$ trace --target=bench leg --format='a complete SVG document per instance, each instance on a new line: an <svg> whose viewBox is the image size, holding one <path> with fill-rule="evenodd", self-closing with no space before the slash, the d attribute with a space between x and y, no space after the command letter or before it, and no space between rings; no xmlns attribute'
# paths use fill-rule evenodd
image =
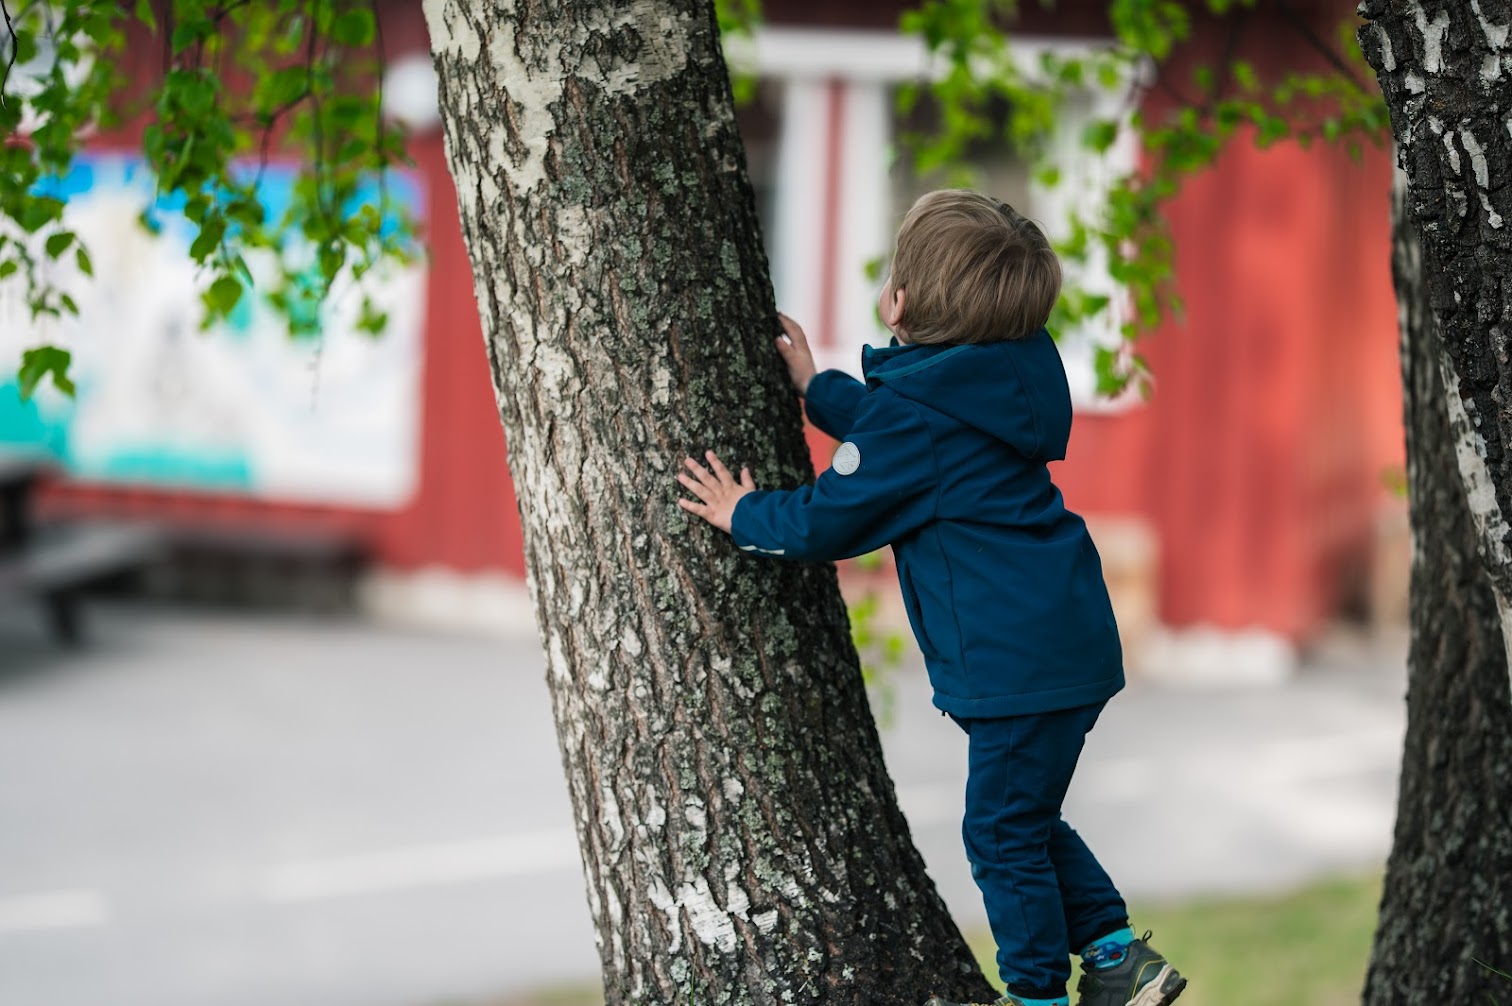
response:
<svg viewBox="0 0 1512 1006"><path fill-rule="evenodd" d="M77 593L73 591L59 591L46 596L44 601L45 613L49 630L57 642L70 646L77 646L82 642L83 636L82 618L79 606Z"/></svg>

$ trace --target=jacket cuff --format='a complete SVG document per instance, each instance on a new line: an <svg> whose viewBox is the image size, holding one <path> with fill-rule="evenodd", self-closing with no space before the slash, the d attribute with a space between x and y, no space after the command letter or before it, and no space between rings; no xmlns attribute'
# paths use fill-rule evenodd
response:
<svg viewBox="0 0 1512 1006"><path fill-rule="evenodd" d="M749 538L740 532L740 516L742 504L752 501L755 496L769 494L771 490L758 490L743 495L737 501L731 516L731 537L738 548L743 551L756 554L780 556L785 554L783 549L769 549L753 544Z"/></svg>
<svg viewBox="0 0 1512 1006"><path fill-rule="evenodd" d="M739 498L736 503L731 515L731 526L730 533L733 540L738 547L743 547L750 542L740 534L740 514L742 505L748 501L755 493L746 493Z"/></svg>

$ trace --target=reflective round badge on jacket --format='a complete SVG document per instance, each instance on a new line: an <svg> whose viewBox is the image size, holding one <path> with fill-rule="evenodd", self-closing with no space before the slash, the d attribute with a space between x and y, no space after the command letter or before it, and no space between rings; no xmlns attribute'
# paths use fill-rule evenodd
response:
<svg viewBox="0 0 1512 1006"><path fill-rule="evenodd" d="M833 456L832 465L835 471L841 475L848 475L854 473L860 466L860 455L859 448L854 443L847 441L840 445Z"/></svg>

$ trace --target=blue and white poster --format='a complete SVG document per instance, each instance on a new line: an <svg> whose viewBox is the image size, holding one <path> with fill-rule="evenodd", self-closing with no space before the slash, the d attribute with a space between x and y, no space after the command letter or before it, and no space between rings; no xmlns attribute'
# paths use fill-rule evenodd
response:
<svg viewBox="0 0 1512 1006"><path fill-rule="evenodd" d="M388 314L388 328L377 338L357 329L362 297L348 275L338 276L315 336L290 336L286 322L261 297L272 284L272 261L247 257L258 286L246 294L228 322L202 332L200 292L207 285L187 253L194 231L169 205L152 209L161 231L151 235L137 220L153 200L153 180L138 158L87 154L57 184L68 197L64 225L78 234L93 260L94 278L78 273L71 254L50 265L52 281L72 295L80 308L77 318L31 320L18 276L0 283L0 446L45 451L81 480L236 493L261 499L386 509L399 508L413 495L417 480L426 274L423 264L391 264L365 281L378 309ZM70 400L47 384L29 402L21 402L15 380L22 350L47 342L72 350L76 399ZM272 220L282 214L294 177L293 169L268 166L260 193ZM394 172L388 179L390 193L416 220L423 217L422 193L415 176Z"/></svg>

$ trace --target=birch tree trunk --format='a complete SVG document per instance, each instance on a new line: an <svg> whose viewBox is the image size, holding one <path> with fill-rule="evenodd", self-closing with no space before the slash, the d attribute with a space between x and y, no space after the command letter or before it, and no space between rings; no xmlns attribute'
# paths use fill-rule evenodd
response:
<svg viewBox="0 0 1512 1006"><path fill-rule="evenodd" d="M1410 507L1414 541L1407 731L1395 837L1364 999L1369 1006L1512 1002L1512 982L1492 974L1487 964L1512 973L1512 695L1508 679L1512 636L1512 356L1512 3L1501 0L1365 0L1360 40L1390 107L1400 167L1394 221L1394 273L1400 306Z"/></svg>
<svg viewBox="0 0 1512 1006"><path fill-rule="evenodd" d="M833 567L754 559L677 508L674 475L683 456L713 447L732 467L748 463L761 487L793 487L812 477L796 400L771 341L779 328L711 5L707 0L580 0L557 3L426 0L448 152L524 528L526 557L609 1003L919 1004L932 992L978 1000L990 993L916 854L881 756Z"/></svg>

